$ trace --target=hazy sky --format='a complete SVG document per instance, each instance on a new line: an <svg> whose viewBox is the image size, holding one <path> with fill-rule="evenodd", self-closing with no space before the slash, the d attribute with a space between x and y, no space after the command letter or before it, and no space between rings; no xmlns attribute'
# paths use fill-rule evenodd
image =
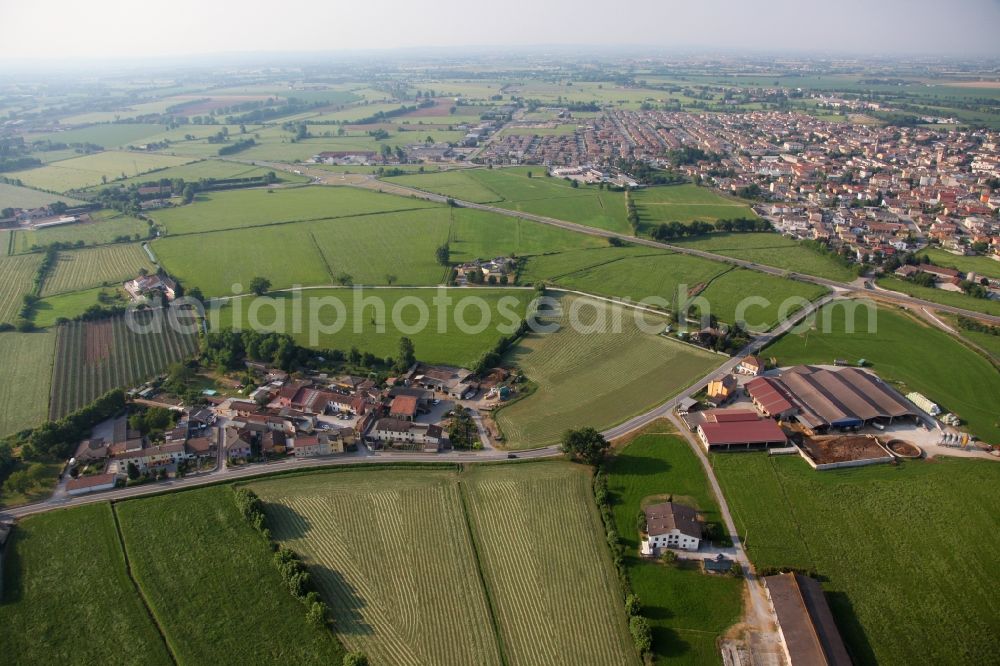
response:
<svg viewBox="0 0 1000 666"><path fill-rule="evenodd" d="M156 4L137 0L0 0L0 24L5 28L0 43L0 59L60 59L159 56L248 51L334 51L346 49L436 46L574 44L649 46L672 48L783 50L824 50L871 53L946 53L956 55L1000 55L1000 0L841 0L818 2L807 0L632 0L626 2L587 0L381 0L322 0L284 3L271 0L173 0Z"/></svg>

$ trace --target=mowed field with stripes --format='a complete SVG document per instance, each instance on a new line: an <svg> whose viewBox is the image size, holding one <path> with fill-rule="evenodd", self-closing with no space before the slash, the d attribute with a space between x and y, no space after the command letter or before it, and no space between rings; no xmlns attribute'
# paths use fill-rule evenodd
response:
<svg viewBox="0 0 1000 666"><path fill-rule="evenodd" d="M251 487L265 501L268 523L274 537L303 556L335 618L334 629L347 648L365 651L374 662L404 666L424 664L639 664L625 622L622 600L591 494L589 469L559 461L508 466L479 466L460 472L450 467L436 469L344 470L251 483Z"/></svg>

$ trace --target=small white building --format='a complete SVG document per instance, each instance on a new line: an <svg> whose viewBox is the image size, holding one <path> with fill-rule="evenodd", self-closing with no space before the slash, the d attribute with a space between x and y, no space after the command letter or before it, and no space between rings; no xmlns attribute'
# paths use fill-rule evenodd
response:
<svg viewBox="0 0 1000 666"><path fill-rule="evenodd" d="M441 426L419 423L391 418L381 418L376 423L371 434L376 439L382 442L394 444L417 444L422 445L423 450L427 452L435 452L440 450L444 438Z"/></svg>
<svg viewBox="0 0 1000 666"><path fill-rule="evenodd" d="M699 548L702 535L702 530L695 510L690 507L671 502L665 502L648 506L644 511L646 518L646 538L642 540L640 551L645 555L656 555L660 549L666 548L695 551Z"/></svg>

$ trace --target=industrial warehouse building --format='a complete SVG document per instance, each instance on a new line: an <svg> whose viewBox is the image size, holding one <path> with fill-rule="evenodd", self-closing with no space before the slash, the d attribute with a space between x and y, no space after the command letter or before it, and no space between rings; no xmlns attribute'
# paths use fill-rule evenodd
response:
<svg viewBox="0 0 1000 666"><path fill-rule="evenodd" d="M768 600L775 612L786 662L794 666L848 666L852 663L837 627L821 586L814 579L795 573L786 573L764 577L764 582Z"/></svg>
<svg viewBox="0 0 1000 666"><path fill-rule="evenodd" d="M856 368L832 370L810 366L796 366L783 371L777 377L758 377L747 384L746 389L754 404L765 415L785 420L794 418L812 432L825 432L832 428L839 429L856 428L876 422L889 423L902 418L919 419L917 408L891 387L872 374Z"/></svg>

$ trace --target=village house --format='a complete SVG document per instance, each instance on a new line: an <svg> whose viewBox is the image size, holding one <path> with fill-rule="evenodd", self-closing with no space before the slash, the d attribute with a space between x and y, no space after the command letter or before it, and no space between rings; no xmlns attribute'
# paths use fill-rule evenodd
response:
<svg viewBox="0 0 1000 666"><path fill-rule="evenodd" d="M113 473L104 473L78 477L78 478L71 479L66 482L66 490L67 494L74 496L111 489L115 488L118 482L118 475Z"/></svg>
<svg viewBox="0 0 1000 666"><path fill-rule="evenodd" d="M716 405L721 405L736 395L738 391L738 383L736 377L730 374L723 375L723 377L711 380L707 386L707 395L709 400Z"/></svg>
<svg viewBox="0 0 1000 666"><path fill-rule="evenodd" d="M381 418L376 422L372 431L372 436L379 441L393 445L419 445L426 452L438 452L443 444L444 437L442 429L436 425L423 424L391 418Z"/></svg>
<svg viewBox="0 0 1000 666"><path fill-rule="evenodd" d="M171 278L159 275L142 275L132 280L124 282L124 289L134 301L138 301L152 294L159 293L163 295L168 301L175 299L177 285Z"/></svg>
<svg viewBox="0 0 1000 666"><path fill-rule="evenodd" d="M245 459L249 457L252 450L251 443L254 437L251 431L244 429L238 429L234 427L228 427L225 431L225 444L224 444L226 455L229 460L240 459Z"/></svg>
<svg viewBox="0 0 1000 666"><path fill-rule="evenodd" d="M743 358L736 367L735 371L739 374L750 376L758 376L763 369L763 364L757 355L750 355Z"/></svg>
<svg viewBox="0 0 1000 666"><path fill-rule="evenodd" d="M651 505L644 509L646 524L645 536L639 548L644 555L655 555L665 548L673 548L693 551L699 548L702 537L702 528L694 508L672 502L664 502Z"/></svg>
<svg viewBox="0 0 1000 666"><path fill-rule="evenodd" d="M464 399L478 390L479 386L473 381L472 372L468 369L445 366L430 366L418 363L409 373L408 383L429 390L444 393L455 399Z"/></svg>
<svg viewBox="0 0 1000 666"><path fill-rule="evenodd" d="M406 421L414 421L418 412L418 399L413 396L401 395L392 399L389 410L389 414L390 418Z"/></svg>

